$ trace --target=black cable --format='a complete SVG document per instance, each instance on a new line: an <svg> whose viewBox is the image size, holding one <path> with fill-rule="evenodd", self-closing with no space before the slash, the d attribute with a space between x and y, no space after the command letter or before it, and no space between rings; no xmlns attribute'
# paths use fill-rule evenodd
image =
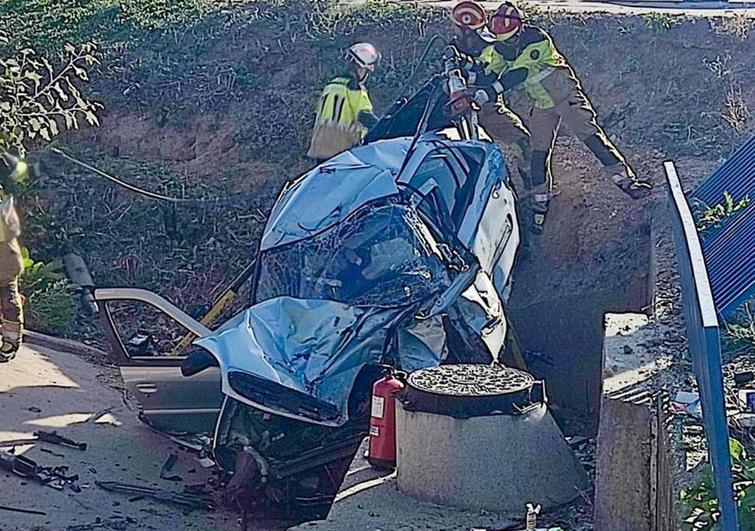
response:
<svg viewBox="0 0 755 531"><path fill-rule="evenodd" d="M421 67L433 44L439 39L444 38L441 34L435 34L429 41L426 45L422 53L419 58L415 63L414 67L408 79L403 83L403 87L406 88L411 87L411 84L416 76Z"/></svg>
<svg viewBox="0 0 755 531"><path fill-rule="evenodd" d="M427 100L418 124L417 128L397 175L401 175L413 153L420 136L425 133L431 111L437 100L438 85L437 82L432 85L432 88ZM436 80L441 76L436 76Z"/></svg>
<svg viewBox="0 0 755 531"><path fill-rule="evenodd" d="M179 206L214 206L216 207L233 205L240 202L252 200L260 195L255 192L225 197L214 198L194 199L177 198L164 195L139 188L74 157L57 148L53 147L49 149L54 153L71 162L128 190L150 199L168 203Z"/></svg>

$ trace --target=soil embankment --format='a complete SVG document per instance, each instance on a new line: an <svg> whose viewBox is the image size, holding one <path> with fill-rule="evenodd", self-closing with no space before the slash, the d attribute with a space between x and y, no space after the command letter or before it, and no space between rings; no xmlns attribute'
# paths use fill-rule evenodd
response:
<svg viewBox="0 0 755 531"><path fill-rule="evenodd" d="M53 157L43 157L42 199L27 205L27 237L32 248L55 255L62 243L83 252L99 285L130 285L156 290L184 308L200 308L253 257L266 214L282 184L309 167L303 156L308 139L313 106L323 82L340 70L342 49L356 40L374 41L385 57L370 87L378 111L385 110L396 96L410 92L436 67L437 60L426 60L411 88L404 84L431 35L450 33L446 12L402 4L369 4L344 11L330 10L324 2L280 2L252 2L221 8L206 8L196 16L143 19L123 6L82 16L73 39L99 38L102 62L92 88L105 107L100 126L63 139L78 156L144 188L179 197L209 197L252 192L249 201L230 207L173 208L132 194ZM578 141L561 136L555 152L556 194L547 229L535 251L519 265L512 303L515 322L518 307L535 314L545 301L601 300L601 311L635 307L647 264L647 232L652 216L664 213L662 159L673 158L706 165L728 154L753 131L755 102L754 33L747 18L688 19L657 14L637 16L553 14L532 14L547 29L580 76L604 126L639 172L659 185L653 201L631 202L603 179L597 163ZM56 35L22 30L19 38L54 40ZM526 120L527 112L516 95L511 102ZM7 25L20 19L6 16Z"/></svg>

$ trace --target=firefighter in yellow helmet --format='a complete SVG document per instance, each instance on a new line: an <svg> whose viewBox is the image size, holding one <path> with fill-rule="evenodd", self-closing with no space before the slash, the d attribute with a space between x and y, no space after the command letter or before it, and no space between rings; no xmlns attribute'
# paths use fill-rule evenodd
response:
<svg viewBox="0 0 755 531"><path fill-rule="evenodd" d="M347 50L346 57L349 64L348 70L344 75L334 78L325 86L317 104L315 123L307 156L319 162L326 160L360 143L369 130L377 123L378 119L374 112L365 84L368 77L374 71L380 60L380 54L371 43L356 43Z"/></svg>
<svg viewBox="0 0 755 531"><path fill-rule="evenodd" d="M466 0L455 5L451 13L451 20L453 24L454 39L452 44L460 54L469 85L475 83L475 63L483 52L489 45L483 37L487 21L487 12L478 2ZM530 133L519 116L507 106L502 94L480 106L480 121L485 130L497 141L510 146L517 161L520 175L526 179L526 170Z"/></svg>
<svg viewBox="0 0 755 531"><path fill-rule="evenodd" d="M13 359L21 343L23 320L22 301L19 292L18 280L23 268L23 263L18 238L20 234L20 224L18 215L15 209L14 198L10 195L4 194L4 199L0 204L0 309L3 317L0 323L0 331L2 335L2 342L0 346L0 362L7 362ZM0 175L6 186L13 182L21 182L25 180L28 173L28 167L26 163L9 153L4 153L0 162Z"/></svg>
<svg viewBox="0 0 755 531"><path fill-rule="evenodd" d="M488 21L489 44L480 55L481 71L475 82L482 88L474 90L474 99L479 104L492 100L505 91L522 85L532 106L529 124L532 147L530 173L532 191L533 231L542 232L552 187L551 156L560 123L565 122L571 132L587 146L603 165L605 175L634 200L650 195L652 187L648 182L638 179L631 168L597 122L596 114L573 70L556 48L548 34L540 28L525 24L520 10L511 2L504 2Z"/></svg>

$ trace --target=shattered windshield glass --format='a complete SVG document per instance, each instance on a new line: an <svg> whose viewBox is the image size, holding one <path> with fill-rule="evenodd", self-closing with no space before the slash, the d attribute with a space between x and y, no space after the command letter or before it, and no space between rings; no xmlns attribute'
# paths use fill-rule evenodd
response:
<svg viewBox="0 0 755 531"><path fill-rule="evenodd" d="M257 302L280 296L288 296L304 299L324 299L359 306L397 307L423 300L450 284L449 276L442 262L436 245L427 229L414 211L406 206L391 202L366 205L349 218L313 237L262 253L257 290Z"/></svg>

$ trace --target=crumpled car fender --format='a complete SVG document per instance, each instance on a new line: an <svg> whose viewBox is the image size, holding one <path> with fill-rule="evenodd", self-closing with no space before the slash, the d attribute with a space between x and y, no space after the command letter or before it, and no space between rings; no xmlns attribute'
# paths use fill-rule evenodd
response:
<svg viewBox="0 0 755 531"><path fill-rule="evenodd" d="M326 300L277 297L255 305L233 319L212 335L196 340L195 344L206 349L218 359L221 369L223 393L243 403L274 414L329 426L340 426L348 420L348 401L357 376L363 367L380 363L385 352L388 339L398 322L407 316L414 308L389 308L357 307ZM438 357L429 349L411 349L411 358L405 362L412 369L437 365Z"/></svg>

